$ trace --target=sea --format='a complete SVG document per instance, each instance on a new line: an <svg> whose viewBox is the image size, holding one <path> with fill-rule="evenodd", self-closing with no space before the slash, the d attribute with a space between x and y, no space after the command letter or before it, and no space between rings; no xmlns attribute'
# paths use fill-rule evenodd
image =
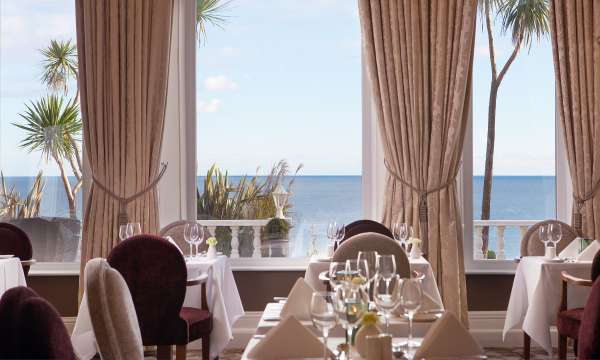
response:
<svg viewBox="0 0 600 360"><path fill-rule="evenodd" d="M290 200L292 207L290 215L293 227L290 236L289 256L298 257L306 256L314 250L323 252L327 245L326 232L327 225L331 220L346 224L363 217L362 201L361 176L297 176L292 187ZM491 212L491 219L536 220L555 218L556 214L555 176L494 176L493 181ZM55 217L67 217L69 213L66 198L60 177L45 177L45 189L40 212L42 216ZM505 234L506 258L518 257L520 237L518 229L507 228ZM24 197L32 186L35 177L16 177L6 176L5 179L8 190L12 187ZM473 176L473 219L480 219L483 176ZM82 198L80 192L77 196L77 214L81 219L82 209ZM198 176L197 181L199 192L203 191L204 177ZM491 231L490 249L496 249L495 233ZM233 176L229 179L235 184L240 177Z"/></svg>

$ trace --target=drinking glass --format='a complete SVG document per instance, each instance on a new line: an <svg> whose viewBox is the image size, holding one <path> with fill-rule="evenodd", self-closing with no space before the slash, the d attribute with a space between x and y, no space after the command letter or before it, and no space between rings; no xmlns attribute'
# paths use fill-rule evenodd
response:
<svg viewBox="0 0 600 360"><path fill-rule="evenodd" d="M386 282L386 287L388 287L391 280L396 273L395 255L379 255L377 263L378 273Z"/></svg>
<svg viewBox="0 0 600 360"><path fill-rule="evenodd" d="M310 312L313 325L322 332L323 336L324 350L324 359L328 359L328 348L327 344L328 340L329 332L337 323L337 317L333 306L332 295L331 293L321 292L313 292L310 305Z"/></svg>
<svg viewBox="0 0 600 360"><path fill-rule="evenodd" d="M337 245L337 232L338 226L336 222L335 221L331 221L328 225L327 230L327 237L329 240L330 244L335 245Z"/></svg>
<svg viewBox="0 0 600 360"><path fill-rule="evenodd" d="M200 244L204 241L204 231L203 227L195 223L195 226L197 230L197 235L193 242L193 243L195 246L196 253L196 257L199 257L199 250L198 248Z"/></svg>
<svg viewBox="0 0 600 360"><path fill-rule="evenodd" d="M371 284L374 280L377 274L377 259L378 253L375 251L360 251L358 254L357 260L366 262L368 270L367 291Z"/></svg>
<svg viewBox="0 0 600 360"><path fill-rule="evenodd" d="M344 224L340 224L337 226L336 239L336 247L338 247L340 242L344 239L345 233L345 226Z"/></svg>
<svg viewBox="0 0 600 360"><path fill-rule="evenodd" d="M392 311L398 306L400 299L400 278L397 274L393 276L390 282L390 286L388 287L385 279L378 275L374 281L374 286L373 295L375 304L378 310L382 312L385 318L386 334L391 334L389 330L389 321Z"/></svg>
<svg viewBox="0 0 600 360"><path fill-rule="evenodd" d="M331 262L329 267L329 271L328 273L329 277L329 281L332 289L334 290L343 284L346 280L346 266L345 262Z"/></svg>
<svg viewBox="0 0 600 360"><path fill-rule="evenodd" d="M134 222L136 223L129 223L127 224L128 228L128 232L132 233L131 234L131 236L136 235L140 235L141 233L141 226L139 222Z"/></svg>
<svg viewBox="0 0 600 360"><path fill-rule="evenodd" d="M562 237L562 229L561 224L557 223L552 223L547 226L549 227L548 232L550 239L556 248L558 241L559 243Z"/></svg>
<svg viewBox="0 0 600 360"><path fill-rule="evenodd" d="M405 249L406 247L406 243L408 239L409 236L408 231L408 224L401 222L397 221L393 223L392 229L392 233L394 237L395 240L399 242L401 246Z"/></svg>
<svg viewBox="0 0 600 360"><path fill-rule="evenodd" d="M400 289L400 297L399 304L403 309L409 321L409 332L407 342L407 353L410 353L412 344L413 322L413 317L420 307L422 303L422 295L421 280L413 278L406 278L401 280Z"/></svg>
<svg viewBox="0 0 600 360"><path fill-rule="evenodd" d="M548 246L549 236L548 231L548 227L545 225L543 225L538 228L538 232L539 240L543 243L545 248Z"/></svg>
<svg viewBox="0 0 600 360"><path fill-rule="evenodd" d="M193 253L193 244L194 240L192 234L193 230L192 232L193 225L196 223L187 223L185 224L184 233L184 240L188 243L190 248L189 259L192 259Z"/></svg>
<svg viewBox="0 0 600 360"><path fill-rule="evenodd" d="M346 331L348 343L349 344L348 349L347 358L351 360L351 350L352 337L354 330L360 322L361 318L368 309L369 302L368 297L362 288L350 286L346 283L335 290L333 298L334 309L336 313L339 322Z"/></svg>
<svg viewBox="0 0 600 360"><path fill-rule="evenodd" d="M119 228L119 237L122 242L128 238L128 225L120 225Z"/></svg>
<svg viewBox="0 0 600 360"><path fill-rule="evenodd" d="M368 267L367 263L363 259L362 261L350 259L345 261L345 270L348 281L352 286L360 286L364 288L367 283L369 278Z"/></svg>

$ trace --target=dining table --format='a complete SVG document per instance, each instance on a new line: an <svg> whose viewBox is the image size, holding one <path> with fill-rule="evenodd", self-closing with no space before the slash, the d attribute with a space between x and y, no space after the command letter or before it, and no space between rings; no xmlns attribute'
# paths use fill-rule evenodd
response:
<svg viewBox="0 0 600 360"><path fill-rule="evenodd" d="M22 286L27 286L25 277L20 259L17 257L8 257L0 259L0 297L6 291L13 287Z"/></svg>
<svg viewBox="0 0 600 360"><path fill-rule="evenodd" d="M540 256L527 256L521 258L517 267L508 305L503 332L503 341L510 330L517 328L525 332L550 355L552 354L551 327L555 324L561 301L562 285L561 272L565 271L577 277L590 279L592 261L549 261ZM569 284L568 289L567 307L571 308L584 306L590 291L589 287L575 286Z"/></svg>
<svg viewBox="0 0 600 360"><path fill-rule="evenodd" d="M238 291L228 257L223 254L213 258L202 256L186 259L186 264L188 275L188 283L183 306L201 308L201 288L196 280L203 276L207 276L207 297L208 307L213 316L213 327L210 339L211 344L210 351L213 358L223 351L233 337L233 324L244 315L244 311L240 296ZM75 325L71 338L74 348L81 360L87 360L93 358L97 352L97 347L91 324L87 302L84 290ZM188 349L192 350L201 349L201 340L197 340L188 344Z"/></svg>

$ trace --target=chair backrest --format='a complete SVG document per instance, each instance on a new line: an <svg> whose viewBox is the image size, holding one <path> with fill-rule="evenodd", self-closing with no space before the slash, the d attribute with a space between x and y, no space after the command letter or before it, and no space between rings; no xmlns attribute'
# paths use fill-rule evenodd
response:
<svg viewBox="0 0 600 360"><path fill-rule="evenodd" d="M76 358L68 332L60 316L53 306L30 289L25 287L15 287L6 291L0 300L0 358L41 359L63 359L70 360Z"/></svg>
<svg viewBox="0 0 600 360"><path fill-rule="evenodd" d="M579 328L578 341L578 352L577 354L579 359L596 359L600 358L600 279L596 279L593 284L590 294L586 303Z"/></svg>
<svg viewBox="0 0 600 360"><path fill-rule="evenodd" d="M185 225L191 222L190 221L184 220L180 220L167 225L161 229L159 235L162 237L170 236L186 255L189 248L189 244L185 241L184 234Z"/></svg>
<svg viewBox="0 0 600 360"><path fill-rule="evenodd" d="M546 221L538 222L530 227L522 238L521 243L520 252L521 256L543 256L545 252L544 245L540 240L538 231L541 226L545 226L552 223L561 225L562 233L561 241L557 245L557 255L561 251L572 241L577 237L575 230L567 224L557 220L544 220Z"/></svg>
<svg viewBox="0 0 600 360"><path fill-rule="evenodd" d="M598 251L594 257L592 264L591 271L591 275L590 277L592 281L596 280L600 274L600 251Z"/></svg>
<svg viewBox="0 0 600 360"><path fill-rule="evenodd" d="M187 270L184 258L177 248L166 240L158 236L144 234L132 237L119 243L110 253L107 259L110 266L118 271L123 277L129 288L136 312L144 345L161 345L160 341L171 337L186 338L186 334L179 334L182 330L187 332L187 323L179 316L185 296L187 276Z"/></svg>
<svg viewBox="0 0 600 360"><path fill-rule="evenodd" d="M23 230L12 224L6 223L0 223L0 254L12 254L16 256L21 260L30 260L32 257L32 247L31 242L27 234ZM23 269L26 276L29 270L29 266L24 266Z"/></svg>
<svg viewBox="0 0 600 360"><path fill-rule="evenodd" d="M398 242L384 235L378 233L368 232L356 235L342 243L337 250L333 253L332 261L344 261L350 259L357 259L359 251L367 251L372 250L377 251L379 255L394 255L396 263L396 272L402 277L406 278L410 277L410 266L408 258L406 254Z"/></svg>
<svg viewBox="0 0 600 360"><path fill-rule="evenodd" d="M340 244L346 240L356 235L363 233L369 232L378 233L384 235L393 239L393 235L391 231L384 225L376 221L371 220L367 219L361 219L353 222L345 226L345 231L344 238L340 242ZM337 249L337 243L333 249Z"/></svg>
<svg viewBox="0 0 600 360"><path fill-rule="evenodd" d="M103 259L95 258L87 262L85 269L85 277L86 297L92 326L100 354L102 359L125 360L144 359L142 338L134 305L127 284L119 272L114 269Z"/></svg>

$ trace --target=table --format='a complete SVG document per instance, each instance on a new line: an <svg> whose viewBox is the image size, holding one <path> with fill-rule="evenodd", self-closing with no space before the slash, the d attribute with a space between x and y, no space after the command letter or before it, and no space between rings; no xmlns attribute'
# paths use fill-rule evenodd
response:
<svg viewBox="0 0 600 360"><path fill-rule="evenodd" d="M503 332L503 341L509 330L519 327L525 332L549 354L552 355L552 347L550 331L550 327L555 324L558 310L560 306L562 286L560 272L566 271L572 275L583 278L590 279L591 262L565 263L546 263L543 257L522 257L516 271L507 311ZM590 289L585 287L568 285L568 308L582 307L586 302Z"/></svg>
<svg viewBox="0 0 600 360"><path fill-rule="evenodd" d="M205 257L186 262L188 273L188 279L196 278L203 273L208 274L207 289L207 296L208 306L213 316L213 329L211 335L211 357L217 356L227 345L233 337L232 327L237 320L245 314L230 265L227 257L223 255L213 259L209 259ZM71 338L74 348L81 360L91 359L97 352L95 339L92 328L85 294L84 294ZM191 286L187 288L183 306L201 308L201 286ZM197 340L188 345L188 349L196 349L201 347L201 341Z"/></svg>
<svg viewBox="0 0 600 360"><path fill-rule="evenodd" d="M284 304L280 303L268 303L260 320L255 334L248 343L242 356L242 360L249 360L248 355L251 350L269 330L278 324L278 321L264 320L265 314L271 314L279 312ZM408 325L407 320L401 318L393 317L390 321L390 332L394 335L393 343L399 343L405 340L408 333ZM344 329L338 325L330 331L330 336L328 340L328 346L332 351L336 349L337 345L342 344L345 340ZM413 340L419 342L428 330L432 323L413 323ZM314 333L317 337L321 338L322 336L320 331L314 327L310 321L299 321L306 327ZM355 349L353 349L352 359L360 359Z"/></svg>
<svg viewBox="0 0 600 360"><path fill-rule="evenodd" d="M420 257L416 259L409 258L410 267L411 271L416 271L425 275L425 277L422 282L422 290L427 295L443 309L443 304L430 263L424 257ZM305 273L305 279L316 291L326 291L326 286L319 278L319 274L329 269L330 261L320 261L317 257L312 257Z"/></svg>
<svg viewBox="0 0 600 360"><path fill-rule="evenodd" d="M11 257L13 258L0 259L0 297L7 290L14 287L21 286L27 286L20 259L16 257Z"/></svg>

